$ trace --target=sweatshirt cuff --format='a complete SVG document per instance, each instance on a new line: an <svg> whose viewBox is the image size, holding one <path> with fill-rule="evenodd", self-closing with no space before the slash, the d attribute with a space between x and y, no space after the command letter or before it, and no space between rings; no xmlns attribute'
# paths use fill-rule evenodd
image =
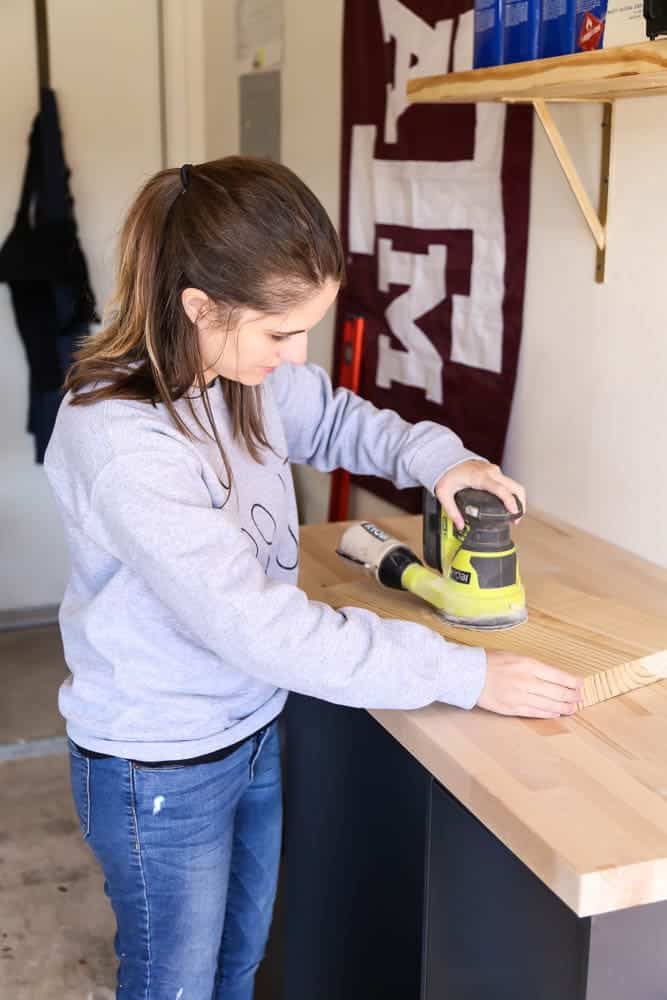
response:
<svg viewBox="0 0 667 1000"><path fill-rule="evenodd" d="M426 485L430 492L435 496L435 490L438 482L448 471L465 462L471 460L475 460L485 462L489 460L475 453L466 450L459 459L442 468L442 461L438 467L439 471L434 475L432 475L429 481Z"/></svg>
<svg viewBox="0 0 667 1000"><path fill-rule="evenodd" d="M476 460L487 462L485 458L461 446L455 450L455 457L451 456L447 462L447 442L436 445L431 444L417 455L413 461L412 473L420 484L434 494L436 486L442 476L451 469L469 460Z"/></svg>
<svg viewBox="0 0 667 1000"><path fill-rule="evenodd" d="M487 656L484 648L446 644L452 646L451 667L447 672L447 680L445 688L436 700L464 709L471 709L476 705L484 687L487 671Z"/></svg>

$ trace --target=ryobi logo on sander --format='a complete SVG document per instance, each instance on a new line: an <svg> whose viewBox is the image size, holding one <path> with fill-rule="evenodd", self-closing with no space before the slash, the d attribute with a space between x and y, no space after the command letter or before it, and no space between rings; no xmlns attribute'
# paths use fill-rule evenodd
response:
<svg viewBox="0 0 667 1000"><path fill-rule="evenodd" d="M388 535L374 524L367 522L363 522L362 527L370 534L379 541L382 542L388 541L390 536Z"/></svg>

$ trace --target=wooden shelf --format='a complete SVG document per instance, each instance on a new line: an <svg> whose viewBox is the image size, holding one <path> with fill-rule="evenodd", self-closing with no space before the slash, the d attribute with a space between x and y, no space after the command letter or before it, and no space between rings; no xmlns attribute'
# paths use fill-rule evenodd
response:
<svg viewBox="0 0 667 1000"><path fill-rule="evenodd" d="M617 99L667 94L667 38L644 43L553 58L409 80L407 84L407 103L472 103L487 102L532 104L540 120L596 244L596 282L604 282L607 240L606 227L611 164L612 106ZM598 102L603 104L600 182L597 212L582 183L566 145L547 106L553 103Z"/></svg>
<svg viewBox="0 0 667 1000"><path fill-rule="evenodd" d="M532 102L536 100L567 102L608 102L623 98L667 94L667 38L656 41L567 56L409 80L407 86L408 102L413 103Z"/></svg>

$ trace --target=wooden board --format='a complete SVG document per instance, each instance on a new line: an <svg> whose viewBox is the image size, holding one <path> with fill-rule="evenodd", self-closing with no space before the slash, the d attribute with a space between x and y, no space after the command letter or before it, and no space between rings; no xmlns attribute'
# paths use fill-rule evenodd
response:
<svg viewBox="0 0 667 1000"><path fill-rule="evenodd" d="M481 632L448 625L428 604L410 594L385 588L335 556L335 544L328 550L321 542L319 547L317 592L311 590L310 596L339 608L347 605L362 607L386 618L403 618L432 628L449 641L528 655L585 678L582 707L587 707L667 678L667 616L643 611L609 596L599 596L582 587L563 582L558 571L545 564L541 572L529 569L525 580L530 620L521 626L508 630ZM404 524L402 535L415 551L421 554L420 523ZM590 581L605 573L605 569L592 563L588 575ZM522 552L518 536L520 566L523 572ZM391 525L383 521L385 528L391 532ZM629 578L628 591L633 586Z"/></svg>
<svg viewBox="0 0 667 1000"><path fill-rule="evenodd" d="M405 619L424 625L438 632L447 640L467 645L518 653L536 658L585 679L582 707L586 707L650 684L667 677L667 625L665 621L567 587L555 579L542 579L539 597L528 592L529 621L509 630L477 631L449 625L424 602L410 594L383 588L371 578L348 584L339 584L326 590L326 601L334 607L355 606L374 612L382 617Z"/></svg>
<svg viewBox="0 0 667 1000"><path fill-rule="evenodd" d="M604 101L667 93L667 39L572 55L436 76L416 78L407 81L408 103L449 103L527 101L537 99L567 101L571 100Z"/></svg>

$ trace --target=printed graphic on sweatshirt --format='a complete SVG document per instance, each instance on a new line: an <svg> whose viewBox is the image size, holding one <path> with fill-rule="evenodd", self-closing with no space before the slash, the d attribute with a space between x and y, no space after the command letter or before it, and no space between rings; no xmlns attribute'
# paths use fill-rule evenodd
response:
<svg viewBox="0 0 667 1000"><path fill-rule="evenodd" d="M274 544L279 533L276 518L268 507L264 503L254 502L250 510L250 518L252 525L251 529L242 528L243 533L253 542L256 558L263 563L264 570L267 575L272 563L284 571L290 572L297 568L299 560L299 545L297 533L291 526L287 526L287 537L281 537L274 548ZM277 476L283 488L283 493L288 494L288 486L281 471ZM260 551L267 554L260 556Z"/></svg>

